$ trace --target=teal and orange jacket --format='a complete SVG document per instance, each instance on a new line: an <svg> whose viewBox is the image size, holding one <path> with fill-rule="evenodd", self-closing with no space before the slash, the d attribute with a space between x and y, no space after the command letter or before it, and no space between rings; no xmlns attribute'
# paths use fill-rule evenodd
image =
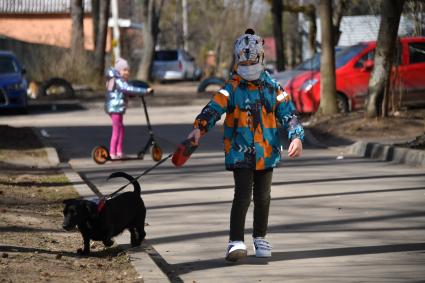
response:
<svg viewBox="0 0 425 283"><path fill-rule="evenodd" d="M247 168L261 170L275 167L280 160L280 143L277 126L277 120L288 130L288 137L290 141L296 138L304 140L304 130L297 118L295 107L290 97L281 87L278 82L272 79L265 70L257 81L247 81L241 78L237 73L233 74L222 89L216 93L212 99L195 119L194 128L199 128L202 135L211 129L225 112L226 116L224 123L224 140L225 162L226 169L231 170L238 168Z"/></svg>

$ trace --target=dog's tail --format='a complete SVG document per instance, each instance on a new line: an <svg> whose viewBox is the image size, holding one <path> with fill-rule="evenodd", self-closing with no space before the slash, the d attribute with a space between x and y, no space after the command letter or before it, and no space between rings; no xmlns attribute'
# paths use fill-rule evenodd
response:
<svg viewBox="0 0 425 283"><path fill-rule="evenodd" d="M134 188L134 192L138 194L141 194L141 188L139 182L132 176L124 172L120 171L119 172L115 172L109 175L108 180L114 178L116 178L121 177L126 179L130 182L132 182Z"/></svg>

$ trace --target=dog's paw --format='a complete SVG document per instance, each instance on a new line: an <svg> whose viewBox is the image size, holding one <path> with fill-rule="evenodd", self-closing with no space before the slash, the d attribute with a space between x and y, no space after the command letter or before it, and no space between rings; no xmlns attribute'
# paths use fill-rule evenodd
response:
<svg viewBox="0 0 425 283"><path fill-rule="evenodd" d="M86 251L80 248L78 249L77 250L77 254L84 256L88 255L89 253L89 251Z"/></svg>
<svg viewBox="0 0 425 283"><path fill-rule="evenodd" d="M132 247L136 247L140 246L143 240L144 239L142 239L138 237L137 239L132 239L131 241L131 245Z"/></svg>
<svg viewBox="0 0 425 283"><path fill-rule="evenodd" d="M133 247L137 247L141 245L142 241L136 240L138 241L131 242L131 246Z"/></svg>

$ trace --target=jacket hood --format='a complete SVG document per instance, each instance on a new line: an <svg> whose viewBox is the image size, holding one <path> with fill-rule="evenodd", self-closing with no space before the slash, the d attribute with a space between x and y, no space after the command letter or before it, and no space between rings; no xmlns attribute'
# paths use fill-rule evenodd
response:
<svg viewBox="0 0 425 283"><path fill-rule="evenodd" d="M112 68L110 68L106 71L105 75L107 79L116 78L120 77L120 75L118 71L118 70L115 69L111 67Z"/></svg>

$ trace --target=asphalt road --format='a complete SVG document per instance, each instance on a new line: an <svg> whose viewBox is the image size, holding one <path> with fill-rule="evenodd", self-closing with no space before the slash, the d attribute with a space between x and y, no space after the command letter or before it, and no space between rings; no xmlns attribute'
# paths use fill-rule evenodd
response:
<svg viewBox="0 0 425 283"><path fill-rule="evenodd" d="M229 264L224 261L233 188L232 173L224 170L221 143L221 128L217 127L204 138L199 149L184 167L176 169L168 161L141 179L142 195L148 209L147 222L147 238L164 262L162 269L176 282L424 282L425 275L425 171L420 169L346 155L341 148L324 149L312 144L307 144L302 158L291 160L285 157L280 166L274 172L268 237L273 245L273 256L269 259L260 259L250 256L239 264ZM47 140L57 148L63 162L69 162L76 171L105 194L114 190L123 183L118 180L107 182L106 177L113 171L122 170L134 175L139 174L154 164L149 156L144 160L96 165L90 158L91 149L98 144L107 145L111 129L109 118L101 108L72 107L22 116L0 116L0 123L15 126L32 126L42 130ZM190 130L193 119L202 106L156 107L149 110L157 141L166 153L171 153L178 142L184 139ZM140 108L130 108L125 117L126 130L125 151L129 154L136 153L145 143L148 137L144 115ZM251 256L252 206L247 215L245 239Z"/></svg>

